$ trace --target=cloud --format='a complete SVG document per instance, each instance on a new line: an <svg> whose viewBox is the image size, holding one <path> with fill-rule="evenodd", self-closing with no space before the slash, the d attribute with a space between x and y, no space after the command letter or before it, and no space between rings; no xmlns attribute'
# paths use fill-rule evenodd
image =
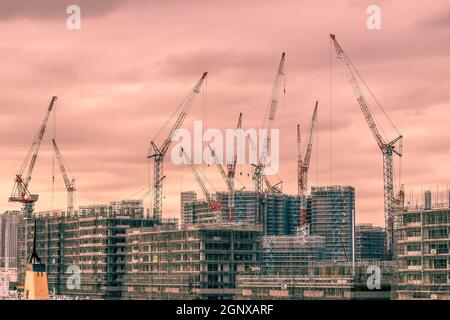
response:
<svg viewBox="0 0 450 320"><path fill-rule="evenodd" d="M418 24L418 26L422 27L424 26L428 28L442 29L446 29L450 27L450 8L445 8L434 14L426 19L425 19Z"/></svg>
<svg viewBox="0 0 450 320"><path fill-rule="evenodd" d="M122 0L99 0L95 1L85 0L78 0L75 2L71 0L17 0L13 1L0 1L0 20L19 19L38 19L41 21L49 19L65 20L67 18L66 9L69 5L75 4L80 7L83 17L95 17L104 15L114 10L127 2Z"/></svg>
<svg viewBox="0 0 450 320"><path fill-rule="evenodd" d="M37 131L51 96L57 94L55 135L62 152L77 180L79 205L125 198L148 183L148 170L147 152L149 143L204 71L209 71L208 82L194 104L183 126L191 131L194 120L205 120L208 128L234 128L239 112L243 112L243 128L259 127L268 104L275 71L282 51L286 51L286 94L281 95L274 127L280 128L281 177L285 192L296 194L296 124L301 123L305 140L315 100L319 100L318 137L314 143L310 171L310 185L343 184L356 186L358 221L383 224L383 190L381 153L373 138L356 101L343 66L336 58L327 34L334 32L375 95L405 137L405 155L403 161L403 180L407 186L444 185L448 184L448 124L450 97L449 62L450 46L445 33L433 28L419 28L420 24L433 17L438 21L449 8L443 5L430 9L428 3L409 1L407 14L403 3L383 2L382 7L382 31L368 31L365 25L367 2L354 2L349 12L349 1L342 3L321 1L305 4L295 1L244 1L213 2L209 1L169 2L81 1L82 15L90 17L80 31L68 31L64 25L66 1L35 1L4 2L0 2L0 17L3 33L0 48L0 154L0 209L10 209L7 199L13 179ZM36 210L51 209L51 194L53 118L51 117L33 175L31 190L41 195ZM168 157L165 162L164 216L176 216L179 210L179 191L195 188L200 193L189 169L173 165ZM56 167L56 190L54 207L65 207L64 187ZM225 189L221 176L213 165L205 171L217 190ZM249 166L242 166L238 170L240 183L252 189ZM330 84L330 58L333 66ZM374 107L377 118L383 115Z"/></svg>

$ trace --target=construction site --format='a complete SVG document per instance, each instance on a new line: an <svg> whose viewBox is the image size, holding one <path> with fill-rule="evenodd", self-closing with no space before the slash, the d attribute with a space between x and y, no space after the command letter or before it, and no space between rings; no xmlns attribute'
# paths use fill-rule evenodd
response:
<svg viewBox="0 0 450 320"><path fill-rule="evenodd" d="M365 92L373 95L334 35L330 35L330 42L348 75L357 103L375 141L372 147L379 153L382 166L379 183L384 195L384 227L356 223L356 189L350 185L309 186L308 179L320 102L315 102L304 145L299 125L296 132L296 195L283 192L283 181L276 176L266 174L266 162L272 142L270 134L263 139L256 161L250 164L253 189L236 188L237 152L228 163L221 163L212 147L208 145L214 164L226 186L226 191L211 192L207 178L200 165L195 164L184 149L179 150L202 193L199 197L194 189L181 191L179 218L167 219L163 208L165 176L164 161L172 145L175 133L182 127L196 99L206 82L207 72L203 73L160 132L168 132L161 141L151 141L147 158L153 165L152 180L142 195L108 203L76 206L74 194L77 190L75 180L55 139L51 141L67 194L67 208L35 213L34 207L40 196L30 191L30 181L50 116L57 98L52 97L43 121L24 161L14 179L14 186L9 201L23 205L20 213L5 214L0 221L0 234L4 239L0 248L0 267L8 274L10 268L17 268L17 281L8 275L1 278L16 283L17 294L22 295L30 253L35 252L45 264L49 290L56 295L72 298L117 300L122 299L450 299L450 203L433 209L430 194L426 196L424 207L411 208L405 205L404 187L400 180L399 170L393 166L402 156L402 136L382 108L384 114L397 132L394 138L386 139L378 127ZM280 95L285 93L284 84L286 55L283 51L276 69L275 76L263 122L267 132L276 127L276 118ZM243 116L240 112L235 129L243 129ZM144 201L148 196L152 205L145 209ZM377 270L378 278L371 279L371 270ZM75 282L71 282L75 273L78 277Z"/></svg>

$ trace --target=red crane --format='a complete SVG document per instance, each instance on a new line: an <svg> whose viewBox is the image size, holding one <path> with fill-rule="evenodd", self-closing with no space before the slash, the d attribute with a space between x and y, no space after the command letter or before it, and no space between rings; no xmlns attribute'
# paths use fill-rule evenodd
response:
<svg viewBox="0 0 450 320"><path fill-rule="evenodd" d="M38 199L38 194L31 194L28 187L37 158L40 145L42 141L46 128L50 114L57 97L53 95L41 126L33 142L19 171L15 177L13 190L9 198L9 202L16 202L24 204L27 209L27 213L31 215L33 205Z"/></svg>
<svg viewBox="0 0 450 320"><path fill-rule="evenodd" d="M298 166L297 170L298 178L298 193L300 200L300 225L303 226L307 223L306 210L306 196L308 188L308 173L310 162L313 144L313 134L317 124L317 119L318 101L316 101L314 110L308 134L308 137L306 151L303 159L302 159L300 143L301 144L300 126L297 127L298 158Z"/></svg>

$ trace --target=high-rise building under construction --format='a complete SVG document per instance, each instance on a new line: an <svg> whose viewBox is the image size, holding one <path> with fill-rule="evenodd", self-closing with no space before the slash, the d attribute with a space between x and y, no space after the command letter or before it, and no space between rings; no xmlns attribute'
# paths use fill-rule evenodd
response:
<svg viewBox="0 0 450 320"><path fill-rule="evenodd" d="M248 191L237 191L235 195L234 221L243 224L262 224L265 235L292 235L296 233L299 226L300 213L300 202L298 197L279 193L264 193L262 200L257 196L256 192ZM185 202L181 219L184 224L211 223L215 221L223 222L228 220L228 214L226 210L213 214L207 203L197 200L191 203ZM221 208L227 209L229 193L225 192L216 192L215 197ZM258 200L263 203L262 217L257 217Z"/></svg>
<svg viewBox="0 0 450 320"><path fill-rule="evenodd" d="M377 227L370 224L358 224L355 228L355 256L356 260L384 260L385 256L384 252L385 250L385 230L381 227Z"/></svg>
<svg viewBox="0 0 450 320"><path fill-rule="evenodd" d="M354 247L353 242L355 202L355 189L351 186L326 186L322 187L312 187L311 198L311 215L310 222L311 234L325 237L325 249L324 258L328 260L341 261L352 261Z"/></svg>
<svg viewBox="0 0 450 320"><path fill-rule="evenodd" d="M5 259L0 259L0 269L6 267L6 259L8 259L8 268L17 268L17 254L18 232L20 217L20 211L7 211L0 215L0 258L7 258Z"/></svg>
<svg viewBox="0 0 450 320"><path fill-rule="evenodd" d="M47 265L48 286L50 291L60 295L92 299L120 299L122 288L122 282L125 271L125 234L128 229L154 226L156 222L152 219L144 218L144 209L141 200L126 200L107 204L82 206L72 214L64 212L46 212L36 213L34 219L28 217L23 217L20 230L19 271L19 284L24 284L25 269L27 261L26 257L31 253L24 248L31 247L25 245L24 230L33 230L34 220L36 224L36 251L43 263ZM32 243L34 235L32 234L27 237L28 244Z"/></svg>
<svg viewBox="0 0 450 320"><path fill-rule="evenodd" d="M396 250L398 267L398 286L396 291L398 299L441 299L446 300L450 299L450 191L448 203L432 203L432 196L430 191L426 191L424 196L425 200L423 206L413 206L404 208L397 216L397 246Z"/></svg>

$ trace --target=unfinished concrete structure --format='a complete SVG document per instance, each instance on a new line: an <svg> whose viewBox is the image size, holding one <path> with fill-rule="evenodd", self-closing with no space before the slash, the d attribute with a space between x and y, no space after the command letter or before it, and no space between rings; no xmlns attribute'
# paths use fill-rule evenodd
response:
<svg viewBox="0 0 450 320"><path fill-rule="evenodd" d="M184 220L185 218L189 217L185 211L185 205L189 204L190 203L194 203L197 199L197 193L194 191L185 191L180 193L180 224L184 224L188 223L192 219L187 219L186 223Z"/></svg>
<svg viewBox="0 0 450 320"><path fill-rule="evenodd" d="M298 268L295 273L285 274L276 274L265 272L258 272L238 276L236 282L237 289L235 298L246 300L261 300L276 299L299 300L365 300L369 299L382 300L392 299L392 286L395 280L395 266L393 262L367 261L357 262L354 266L350 263L342 262L324 261L320 262L312 262L306 267ZM377 263L381 275L379 288L369 287L370 277L373 263Z"/></svg>
<svg viewBox="0 0 450 320"><path fill-rule="evenodd" d="M300 197L277 193L265 193L263 215L262 219L264 227L264 234L269 235L291 235L295 234L297 229L300 225Z"/></svg>
<svg viewBox="0 0 450 320"><path fill-rule="evenodd" d="M17 251L18 237L19 223L21 215L21 211L6 211L0 215L0 259L0 268L1 269L6 267L11 268L17 268ZM8 261L8 265L6 265L6 261Z"/></svg>
<svg viewBox="0 0 450 320"><path fill-rule="evenodd" d="M257 206L256 207L257 196L256 192L248 191L236 191L234 194L235 200L234 198L235 210L234 214L235 218L235 221L243 223L252 224L257 224L256 218L257 216L256 212ZM230 192L216 192L216 198L222 208L226 208L229 202Z"/></svg>
<svg viewBox="0 0 450 320"><path fill-rule="evenodd" d="M313 236L306 234L301 235L287 236L264 236L262 242L263 256L263 261L262 268L272 274L296 274L308 266L313 262L322 261L324 254L324 249L325 241L324 237L318 236Z"/></svg>
<svg viewBox="0 0 450 320"><path fill-rule="evenodd" d="M234 222L245 224L262 224L264 235L291 235L295 234L299 226L300 216L299 218L300 202L298 196L292 196L281 193L265 193L262 199L258 198L256 192L248 191L239 191L235 193L235 218ZM222 212L219 214L213 213L208 205L205 201L197 200L185 203L181 220L184 225L223 222L228 220L228 212ZM229 201L229 193L225 192L217 192L214 197L222 208L227 208ZM262 217L257 216L258 201L263 202ZM186 194L181 197L186 198Z"/></svg>
<svg viewBox="0 0 450 320"><path fill-rule="evenodd" d="M42 262L47 265L47 271L49 290L59 295L91 299L120 299L122 290L122 279L125 272L125 231L131 228L154 226L155 220L144 218L142 201L128 200L104 205L96 205L82 206L71 215L64 212L43 212L35 214L37 233L36 251ZM26 257L25 245L22 241L21 245L19 269L19 283L23 283L24 279L26 262L23 258ZM23 233L26 225L31 229L32 219L23 219L20 239L24 239ZM34 237L28 237L29 241Z"/></svg>
<svg viewBox="0 0 450 320"><path fill-rule="evenodd" d="M353 260L353 242L355 202L355 189L351 186L325 186L321 187L312 187L311 198L311 215L310 222L311 234L318 235L325 237L325 259L329 260L349 262Z"/></svg>
<svg viewBox="0 0 450 320"><path fill-rule="evenodd" d="M428 190L425 194L424 206L407 207L397 216L397 246L398 276L397 299L450 299L450 207L448 203L442 204L432 204L431 194Z"/></svg>
<svg viewBox="0 0 450 320"><path fill-rule="evenodd" d="M126 264L127 268L125 277L122 298L127 299L231 299L235 294L235 279L238 274L245 273L260 265L260 246L261 228L253 225L219 224L214 224L186 226L180 229L170 228L151 228L135 229L127 231L127 249Z"/></svg>
<svg viewBox="0 0 450 320"><path fill-rule="evenodd" d="M370 224L358 224L355 228L355 250L356 260L383 260L385 257L385 230L381 227L377 227Z"/></svg>
<svg viewBox="0 0 450 320"><path fill-rule="evenodd" d="M199 200L194 200L196 201L185 203L184 205L183 214L181 217L181 224L184 226L202 224L208 224L220 222L222 220L222 216L220 212L214 212L212 211L209 203L205 201Z"/></svg>

